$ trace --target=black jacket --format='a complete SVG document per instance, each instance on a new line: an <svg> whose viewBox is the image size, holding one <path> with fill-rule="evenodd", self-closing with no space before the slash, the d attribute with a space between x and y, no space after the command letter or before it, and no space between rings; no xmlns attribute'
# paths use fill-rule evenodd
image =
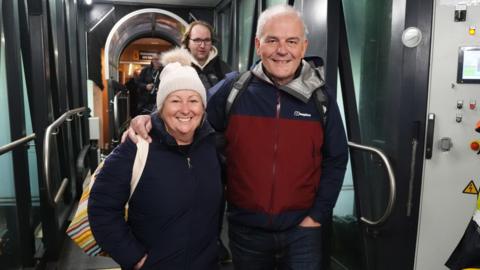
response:
<svg viewBox="0 0 480 270"><path fill-rule="evenodd" d="M201 65L196 60L192 55L192 65L197 72L200 79L207 90L216 84L220 81L224 79L226 74L231 72L232 70L220 57L218 54L218 49L214 46L212 46L212 49L205 64Z"/></svg>
<svg viewBox="0 0 480 270"><path fill-rule="evenodd" d="M159 74L161 73L162 69L156 70L154 69L152 64L142 69L142 70L136 83L137 83L136 105L135 115L140 114L148 114L152 112L155 106L156 102L156 92L158 88L160 80ZM154 83L154 88L151 92L146 89L147 84L151 84L149 83Z"/></svg>
<svg viewBox="0 0 480 270"><path fill-rule="evenodd" d="M212 51L215 55L202 69L197 63L193 62L192 65L196 70L202 82L206 89L209 89L223 79L224 79L226 74L232 71L230 67L222 60L220 58L217 54L216 49Z"/></svg>
<svg viewBox="0 0 480 270"><path fill-rule="evenodd" d="M213 130L206 121L195 133L194 141L187 152L181 151L173 138L165 130L163 122L156 116L152 116L153 129L150 134L153 140L151 144L143 173L129 203L128 222L124 218L124 206L128 199L130 190L130 182L136 150L135 144L129 140L119 146L108 156L102 169L98 176L90 194L88 209L89 221L96 241L107 253L125 269L131 269L145 254L149 254L142 270L173 269L211 270L218 269L217 257L218 221L218 214L222 191L219 162L216 154Z"/></svg>

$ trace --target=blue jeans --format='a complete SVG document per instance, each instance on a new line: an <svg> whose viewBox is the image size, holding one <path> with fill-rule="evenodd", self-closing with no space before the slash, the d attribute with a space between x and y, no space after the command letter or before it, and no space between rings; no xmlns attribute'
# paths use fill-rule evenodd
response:
<svg viewBox="0 0 480 270"><path fill-rule="evenodd" d="M321 227L308 228L297 226L285 231L277 232L268 231L256 228L244 226L237 224L229 223L229 236L233 262L235 270L321 270L322 255L322 248Z"/></svg>

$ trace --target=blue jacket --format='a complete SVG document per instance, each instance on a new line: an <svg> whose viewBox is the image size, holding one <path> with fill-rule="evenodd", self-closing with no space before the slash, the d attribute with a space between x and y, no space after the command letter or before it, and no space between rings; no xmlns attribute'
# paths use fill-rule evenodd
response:
<svg viewBox="0 0 480 270"><path fill-rule="evenodd" d="M229 203L229 220L234 223L271 230L285 230L298 224L308 215L318 222L323 223L329 219L341 188L348 158L346 137L338 107L334 98L327 92L329 99L326 123L324 127L313 96L314 91L323 84L309 64L304 61L295 79L283 87L273 84L263 71L261 63L252 68L253 76L244 92L238 97L231 109L229 118L225 114L225 103L237 75L228 73L225 80L208 91L211 95L208 106L208 120L217 131L224 131L226 142L225 152L227 165L227 199Z"/></svg>
<svg viewBox="0 0 480 270"><path fill-rule="evenodd" d="M133 163L137 149L133 142L128 141L118 146L108 157L91 191L88 208L89 220L95 238L100 246L125 269L129 269L145 255L149 255L142 269L203 269L208 270L217 268L218 209L222 194L222 187L220 177L220 167L216 153L213 130L207 122L197 129L194 140L188 153L180 151L174 139L165 130L163 122L156 116L152 116L153 129L150 134L153 140L150 146L146 164L138 185L129 202L128 221L124 220L124 205L128 201Z"/></svg>

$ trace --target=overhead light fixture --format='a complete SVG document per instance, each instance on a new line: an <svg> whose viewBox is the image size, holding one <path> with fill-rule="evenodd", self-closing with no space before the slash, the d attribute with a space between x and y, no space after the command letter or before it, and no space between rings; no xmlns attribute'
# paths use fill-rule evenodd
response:
<svg viewBox="0 0 480 270"><path fill-rule="evenodd" d="M92 4L92 0L85 0L85 4L87 5L91 5Z"/></svg>

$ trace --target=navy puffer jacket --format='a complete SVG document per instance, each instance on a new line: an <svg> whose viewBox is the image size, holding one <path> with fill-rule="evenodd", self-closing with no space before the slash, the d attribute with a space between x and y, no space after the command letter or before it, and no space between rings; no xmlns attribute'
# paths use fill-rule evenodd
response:
<svg viewBox="0 0 480 270"><path fill-rule="evenodd" d="M110 154L97 178L90 195L88 209L90 222L94 236L100 246L125 269L131 269L144 255L149 254L142 269L218 269L217 258L218 213L222 192L220 169L215 147L213 130L207 122L197 129L192 145L187 153L180 151L174 139L166 131L163 123L158 116L152 116L153 128L151 134L153 141L150 145L146 165L137 187L129 203L128 222L124 221L124 205L128 201L132 169L137 147L133 142L128 141L120 145Z"/></svg>

